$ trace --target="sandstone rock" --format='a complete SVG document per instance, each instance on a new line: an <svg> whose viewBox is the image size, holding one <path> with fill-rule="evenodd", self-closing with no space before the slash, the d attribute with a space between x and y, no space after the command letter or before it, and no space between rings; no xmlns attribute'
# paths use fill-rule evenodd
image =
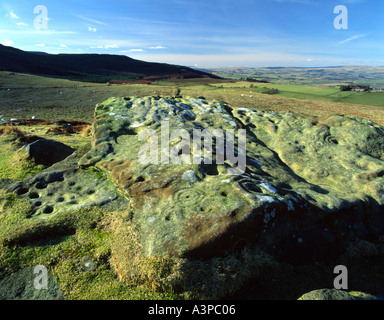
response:
<svg viewBox="0 0 384 320"><path fill-rule="evenodd" d="M92 271L96 270L97 266L96 262L94 262L91 256L87 255L81 259L81 266L83 271Z"/></svg>
<svg viewBox="0 0 384 320"><path fill-rule="evenodd" d="M250 110L247 112L234 110L234 115L246 125L252 127L252 132L270 148L293 172L303 180L317 187L318 191L314 193L316 204L325 210L339 209L342 201L345 205L368 196L382 205L384 199L383 182L384 170L383 166L384 154L384 127L374 124L364 119L339 115L329 117L321 122L307 117L294 116L288 112L277 113L273 112L268 113Z"/></svg>
<svg viewBox="0 0 384 320"><path fill-rule="evenodd" d="M187 291L204 291L204 298L219 298L241 286L247 279L257 275L259 264L268 264L269 257L293 264L321 263L331 261L343 252L348 242L360 239L374 240L384 232L383 206L384 202L384 128L361 118L334 116L322 121L305 116L243 108L233 108L223 103L192 98L129 97L125 98L111 98L96 106L93 128L93 148L79 160L71 156L39 174L13 185L9 190L29 199L33 206L32 219L48 219L53 215L91 205L102 205L124 198L121 210L124 214L115 217L111 251L113 266L122 278L134 281L149 274L140 275L140 267L159 257L185 259L174 263L184 271L177 276L160 273L161 283L165 281ZM205 135L200 144L191 144L195 132ZM246 151L240 144L246 132ZM237 142L231 145L231 136ZM208 145L212 137L212 150ZM241 169L242 159L246 161Z"/></svg>
<svg viewBox="0 0 384 320"><path fill-rule="evenodd" d="M38 174L30 177L21 182L17 182L8 188L8 191L14 192L20 197L28 199L31 203L33 208L28 218L37 219L43 218L45 219L62 212L67 212L90 206L102 206L121 197L119 193L108 178L100 172L82 170L77 168L76 157L70 156L66 161L60 162Z"/></svg>
<svg viewBox="0 0 384 320"><path fill-rule="evenodd" d="M314 290L301 296L298 300L382 300L382 297L377 297L373 295L362 292L354 291L349 292L341 290L333 289L317 289L319 290Z"/></svg>
<svg viewBox="0 0 384 320"><path fill-rule="evenodd" d="M187 170L189 171L185 171L182 176L182 179L186 181L191 185L199 181L199 180L195 174L193 170Z"/></svg>
<svg viewBox="0 0 384 320"><path fill-rule="evenodd" d="M0 193L2 189L3 191L4 189L4 191L8 189L13 183L14 183L16 182L10 179L6 179L0 178Z"/></svg>
<svg viewBox="0 0 384 320"><path fill-rule="evenodd" d="M63 160L72 154L74 150L68 146L62 143L56 141L44 139L41 139L27 145L25 149L29 156L33 158L36 163L39 164L50 166L55 163L59 162Z"/></svg>
<svg viewBox="0 0 384 320"><path fill-rule="evenodd" d="M358 300L353 296L345 291L333 289L318 289L320 290L315 290L305 294L298 299L299 300Z"/></svg>
<svg viewBox="0 0 384 320"><path fill-rule="evenodd" d="M66 123L61 126L69 133L74 133L73 125L70 123Z"/></svg>
<svg viewBox="0 0 384 320"><path fill-rule="evenodd" d="M0 280L0 300L64 300L63 294L58 285L54 277L48 273L47 284L47 288L40 288L34 285L36 278L40 272L34 273L34 267L27 267L16 272Z"/></svg>
<svg viewBox="0 0 384 320"><path fill-rule="evenodd" d="M332 259L342 252L346 241L357 238L374 237L384 231L384 217L382 213L384 198L383 159L384 129L363 119L341 116L334 116L321 123L307 117L295 116L289 113L265 112L243 108L233 109L222 103L200 99L186 98L167 99L157 97L112 98L96 106L94 128L94 148L79 162L82 167L93 165L108 173L118 188L129 197L132 222L139 228L143 253L148 256L168 254L192 258L211 258L250 245L257 245L279 258L294 263L304 263ZM235 164L227 158L220 164L216 161L223 150L215 150L212 165L203 162L187 163L184 151L180 156L180 164L162 163L161 159L175 147L177 152L182 151L182 139L176 135L162 149L159 144L157 152L148 156L151 161L142 165L138 158L141 147L153 138L139 139L145 129L151 129L154 137L160 140L178 129L184 129L191 138L195 129L208 129L213 135L215 130L234 130L235 139L239 139L238 129L245 129L247 136L247 164L245 172L237 175L228 174ZM169 132L162 131L162 121L169 125ZM236 147L234 154L238 156L241 152ZM191 152L190 160L197 156ZM191 184L191 176L197 177Z"/></svg>

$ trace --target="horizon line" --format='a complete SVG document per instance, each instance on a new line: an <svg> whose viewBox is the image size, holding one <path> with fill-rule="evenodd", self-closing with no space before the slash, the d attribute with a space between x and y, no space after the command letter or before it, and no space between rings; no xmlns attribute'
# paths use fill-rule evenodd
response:
<svg viewBox="0 0 384 320"><path fill-rule="evenodd" d="M355 67L375 67L379 68L384 67L384 65L377 65L373 66L369 65L339 65L317 66L284 66L280 65L272 66L265 66L255 67L242 65L232 66L224 66L220 67L216 66L202 66L180 65L175 63L169 62L162 62L165 64L171 64L188 67L194 69L207 69L211 68L215 69L232 68L250 68L254 69L258 68L267 69L290 68L304 69L309 68L317 69L318 68L332 68ZM76 52L70 53L50 53L43 51L26 51L16 47L12 46L8 46L0 43L0 46L8 47L11 48L30 53L34 53L39 54L37 53L52 55L62 55L66 54L71 55L106 55L125 56L139 61L140 59L129 57L128 55L124 55L112 53L74 53ZM152 61L141 60L141 61L150 62L154 62Z"/></svg>

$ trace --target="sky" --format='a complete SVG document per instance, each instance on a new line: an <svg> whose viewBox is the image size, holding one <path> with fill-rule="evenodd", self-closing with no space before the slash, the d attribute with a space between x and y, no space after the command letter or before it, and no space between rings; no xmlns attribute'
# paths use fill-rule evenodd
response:
<svg viewBox="0 0 384 320"><path fill-rule="evenodd" d="M384 1L380 0L180 0L75 0L58 1L46 0L0 0L0 43L27 51L42 51L55 54L62 53L93 53L126 55L136 59L197 67L269 67L284 66L311 67L355 65L384 66ZM334 11L341 4L346 10Z"/></svg>

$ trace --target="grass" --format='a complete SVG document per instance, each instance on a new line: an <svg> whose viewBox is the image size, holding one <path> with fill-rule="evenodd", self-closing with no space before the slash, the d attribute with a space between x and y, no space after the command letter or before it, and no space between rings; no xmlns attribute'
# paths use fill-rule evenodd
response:
<svg viewBox="0 0 384 320"><path fill-rule="evenodd" d="M327 101L325 98L321 101L321 97L318 93L317 99L309 99L309 95L304 97L308 99L288 98L280 94L276 94L270 95L257 92L258 88L250 88L250 82L231 82L225 83L206 85L184 86L178 85L181 90L181 95L188 95L193 96L200 95L204 96L208 99L215 99L221 101L225 101L233 107L237 107L258 108L263 110L286 111L290 111L295 113L316 116L322 118L337 114L343 114L362 117L384 126L384 114L382 106L372 106L365 104L358 104L335 102ZM269 86L275 88L280 88L275 84ZM296 87L303 88L303 86L293 86ZM266 85L262 83L262 88ZM306 90L310 90L307 86ZM355 94L360 96L360 93ZM384 93L381 93L383 98ZM314 90L318 88L313 87Z"/></svg>
<svg viewBox="0 0 384 320"><path fill-rule="evenodd" d="M135 286L125 282L121 282L109 263L111 247L111 234L103 222L111 214L96 207L71 212L49 220L41 221L24 219L30 210L29 202L17 199L11 194L0 195L0 254L0 278L27 266L42 265L46 266L51 274L55 277L66 299L71 300L101 300L118 299L141 300L174 299L178 297L172 293L157 292L145 286ZM85 257L93 260L97 267L91 270L86 270L82 264Z"/></svg>
<svg viewBox="0 0 384 320"><path fill-rule="evenodd" d="M361 116L380 124L384 124L383 106L384 102L384 92L367 93L347 92L340 92L338 88L275 84L262 84L238 81L206 79L157 81L150 85L142 84L111 85L76 82L62 79L58 79L21 74L10 75L6 72L0 72L0 115L5 115L5 119L29 119L35 115L38 119L53 120L75 120L93 122L93 115L95 105L113 96L139 96L154 95L171 96L179 89L182 96L203 96L209 99L214 99L227 102L234 107L243 107L267 109L278 111L289 110L295 112L323 116L344 113L344 114ZM263 88L277 88L279 93L272 95L262 94ZM250 88L251 83L258 88Z"/></svg>
<svg viewBox="0 0 384 320"><path fill-rule="evenodd" d="M383 79L384 71L384 67L352 66L347 66L343 67L313 68L245 68L238 67L230 68L215 68L208 71L214 74L225 78L242 79L248 78L262 80L266 80L272 83L307 85L315 85L338 86L345 84L364 84L369 85L374 88L380 88L384 91L384 84Z"/></svg>
<svg viewBox="0 0 384 320"><path fill-rule="evenodd" d="M92 207L62 214L50 219L27 219L32 208L29 201L20 199L13 193L4 193L4 190L0 190L0 235L0 279L25 267L37 265L44 265L55 278L64 294L65 299L72 300L157 300L180 299L173 291L159 290L146 283L140 284L121 281L118 275L111 265L111 256L113 232L109 227L110 217L116 214L97 207ZM0 126L0 178L17 180L21 180L46 168L35 165L33 161L25 157L19 139L33 135L62 142L76 149L79 157L90 149L91 139L87 131L75 134L53 134L48 132L52 125L21 126ZM84 269L83 262L84 258L91 258L97 267L91 270ZM158 265L152 270L158 270Z"/></svg>
<svg viewBox="0 0 384 320"><path fill-rule="evenodd" d="M115 299L143 300L156 299L183 299L219 295L225 285L232 288L229 298L294 299L316 287L332 287L332 271L313 266L294 267L277 263L265 255L253 256L244 251L241 259L217 259L210 264L200 261L189 263L185 260L162 257L149 259L139 255L138 241L125 216L126 212L112 212L94 207L66 213L46 220L34 220L25 218L30 210L29 202L18 199L12 194L0 193L0 279L5 276L23 267L40 264L45 265L58 281L66 299L102 300ZM41 119L93 121L94 105L112 96L151 95L170 96L175 93L187 96L201 96L227 102L233 107L243 107L292 112L322 117L340 113L364 117L384 126L384 114L379 94L341 93L337 88L266 84L255 84L252 89L249 82L205 79L172 81L159 81L150 85L137 84L113 85L85 83L20 74L11 75L0 71L0 113L9 118L29 119L33 115ZM46 132L54 125L19 126L0 126L0 179L21 180L44 169L24 157L21 151L20 137L34 135L62 142L77 150L80 156L90 149L91 139L86 129L82 133L70 134L56 134ZM362 281L351 284L351 289L365 290L373 294L382 290L374 284L383 281L374 263L382 266L383 246L364 242L350 251L341 263L354 266L352 272L356 273L356 279L364 279L358 274L362 269L371 282L371 287ZM253 271L254 277L245 291L237 291L237 285L248 276ZM93 270L84 270L82 262L85 257L91 257L97 267ZM279 93L272 95L262 94L264 88L278 88ZM195 289L195 295L186 290L191 282L201 287ZM366 269L365 258L372 262L371 267ZM116 265L114 255L119 256L120 265ZM250 270L248 266L254 266L255 270Z"/></svg>
<svg viewBox="0 0 384 320"><path fill-rule="evenodd" d="M60 134L48 133L49 128L54 127L42 125L17 127L8 125L6 126L0 126L0 147L1 151L0 156L0 179L8 179L20 181L31 175L39 172L45 168L44 166L35 164L33 160L28 158L27 154L23 148L24 145L22 137L36 136L42 138L55 140L63 143L75 149L79 155L84 154L91 146L91 138L87 131L83 133L67 134Z"/></svg>
<svg viewBox="0 0 384 320"><path fill-rule="evenodd" d="M142 85L135 85L129 86L86 83L82 82L73 82L68 80L42 77L22 74L10 75L5 72L0 72L0 80L1 84L0 91L0 114L5 115L7 119L15 118L18 119L29 119L35 115L38 119L51 120L75 120L93 122L93 112L95 104L114 96L140 95L148 92L142 90L147 88ZM171 94L171 88L164 93Z"/></svg>
<svg viewBox="0 0 384 320"><path fill-rule="evenodd" d="M239 81L234 84L221 84L220 87L236 90L243 89L248 89L243 91L247 94L262 93L268 89L278 89L279 92L275 95L281 97L305 100L325 101L366 105L384 107L384 92L363 92L363 93L347 91L343 92L337 87L318 86L298 85L285 84L265 83L262 84Z"/></svg>
<svg viewBox="0 0 384 320"><path fill-rule="evenodd" d="M10 127L10 125L0 129L0 147L2 152L0 154L0 178L6 179L17 180L22 180L32 174L40 172L44 167L40 165L36 165L32 160L28 159L27 154L20 149L20 145L17 143L17 139L25 135L19 128Z"/></svg>

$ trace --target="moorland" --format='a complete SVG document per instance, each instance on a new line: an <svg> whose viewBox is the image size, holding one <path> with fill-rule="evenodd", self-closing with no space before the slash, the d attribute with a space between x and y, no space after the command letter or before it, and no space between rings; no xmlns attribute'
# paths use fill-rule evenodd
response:
<svg viewBox="0 0 384 320"><path fill-rule="evenodd" d="M194 78L180 76L188 67L172 66L158 72L150 68L145 72L135 72L131 75L114 73L87 74L83 69L81 74L59 74L56 68L53 73L37 74L36 70L16 69L3 68L0 74L0 172L0 279L26 266L37 264L47 265L57 279L67 299L177 299L182 298L170 291L158 291L156 269L165 272L169 266L160 260L150 261L150 265L143 266L143 270L150 271L145 285L138 286L121 282L109 266L111 233L103 227L108 219L111 226L118 223L101 208L81 209L72 214L59 215L42 227L46 234L58 232L57 225L75 227L77 232L58 234L47 239L37 236L33 229L42 225L21 219L29 207L28 203L11 194L1 191L3 182L6 186L9 180L20 181L47 168L27 158L20 150L28 139L36 136L65 143L76 151L78 159L92 149L92 125L95 113L95 105L112 97L152 96L171 97L199 97L226 103L235 108L259 109L265 111L287 111L321 120L337 114L362 117L379 125L384 126L384 92L376 90L382 88L382 68L355 68L358 74L347 72L348 68L340 68L344 73L340 79L331 79L322 72L298 69L294 70L264 68L260 74L255 74L254 70L241 68L229 71L211 70L213 77L206 73L196 73ZM310 267L318 273L314 279L307 269L287 268L284 274L278 275L281 270L279 266L274 269L266 269L253 284L259 288L251 298L294 299L313 287L323 285L325 274L315 266ZM339 86L352 83L367 84L376 89L369 92L341 91ZM374 275L369 279L381 279L377 270L382 265L381 258L372 253L375 262L369 272ZM91 255L98 264L98 268L84 271L81 266ZM276 291L266 282L270 277L285 284ZM363 243L358 252L379 252L371 244ZM39 238L35 243L19 241L24 233ZM374 78L361 78L362 69L375 74ZM70 123L74 129L71 133L63 129L63 123ZM247 297L249 292L243 292L235 298ZM355 272L360 273L362 265L355 265ZM89 174L100 176L100 172L94 171ZM371 289L359 284L354 287ZM372 281L372 287L379 282Z"/></svg>
<svg viewBox="0 0 384 320"><path fill-rule="evenodd" d="M328 86L339 86L342 84L361 84L370 85L373 89L384 90L384 84L383 78L384 74L384 67L360 66L336 66L332 67L302 67L298 68L290 67L260 67L256 68L248 67L216 68L205 69L204 71L209 72L218 76L226 78L248 78L256 80L276 83L287 84L315 85Z"/></svg>

